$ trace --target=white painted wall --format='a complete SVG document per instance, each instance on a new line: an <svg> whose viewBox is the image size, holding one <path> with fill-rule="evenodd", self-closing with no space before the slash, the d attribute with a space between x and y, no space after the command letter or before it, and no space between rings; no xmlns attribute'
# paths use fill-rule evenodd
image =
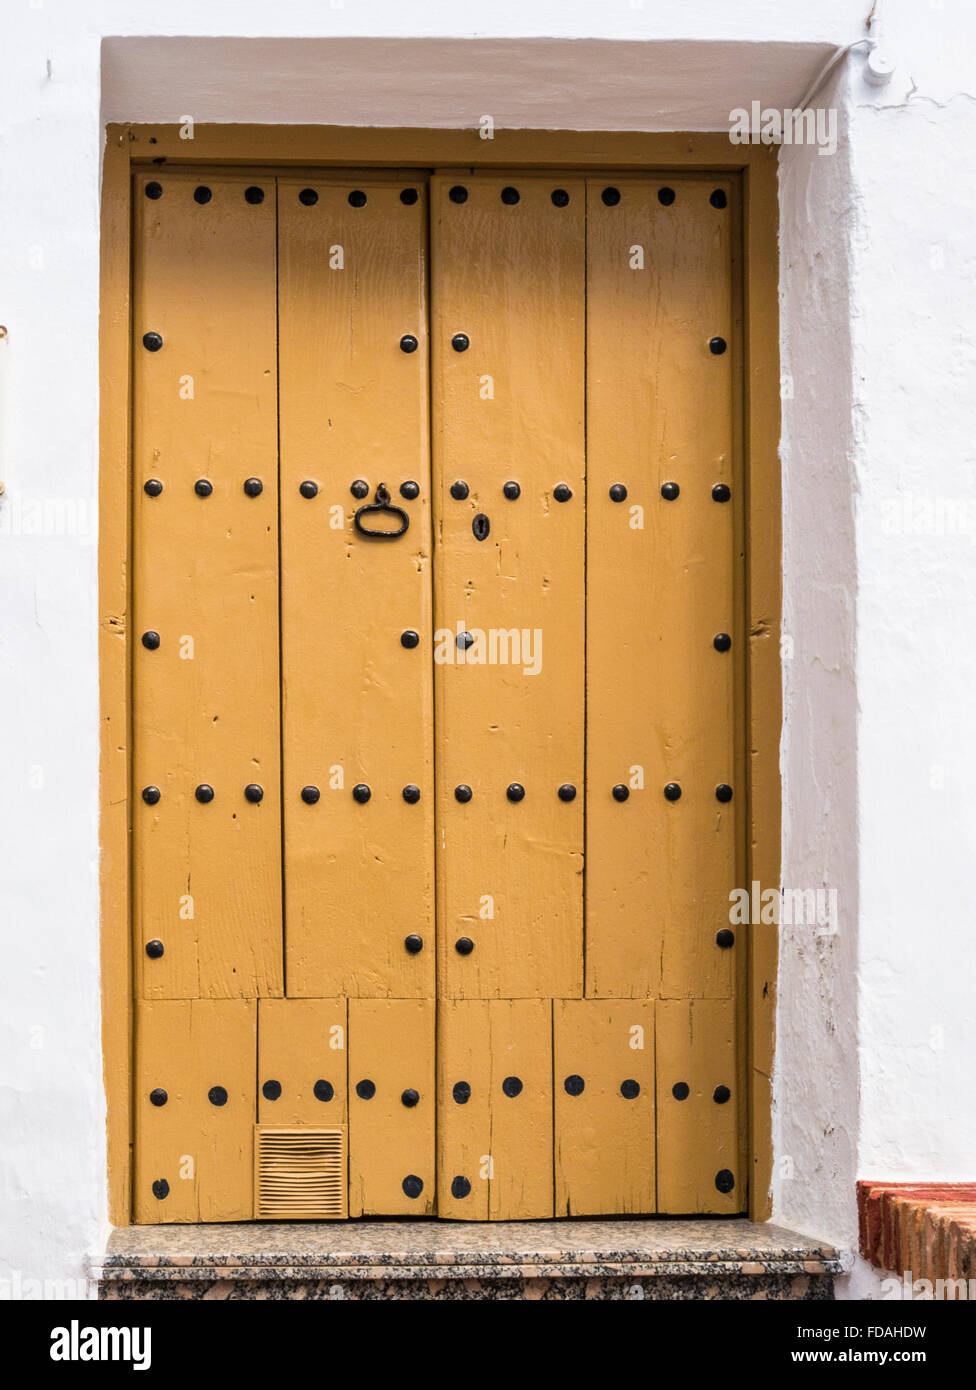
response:
<svg viewBox="0 0 976 1390"><path fill-rule="evenodd" d="M0 352L7 401L0 408L0 654L0 711L7 734L0 816L4 966L0 982L0 1293L33 1293L26 1280L78 1278L106 1231L98 973L95 515L97 422L98 177L102 119L326 120L336 123L473 125L486 111L513 125L726 129L729 104L796 101L827 48L861 39L869 0L755 0L593 5L583 0L504 0L487 8L454 0L278 0L7 0L0 105L0 316L10 333ZM782 154L783 348L794 396L784 403L785 613L796 651L786 667L784 882L839 888L840 932L784 934L776 1089L777 1217L820 1236L852 1240L854 1177L973 1177L976 1128L969 1081L976 1040L967 887L976 823L971 804L976 548L969 536L885 533L885 501L975 498L973 268L976 102L965 67L976 43L976 17L966 0L881 0L876 11L899 71L890 89L866 89L855 56L827 90L842 112L843 146L833 158L796 148ZM221 37L304 42L193 49L187 39ZM877 1284L860 1270L848 1291L859 1297ZM384 39L432 40L389 54ZM49 511L43 534L31 530L45 500Z"/></svg>

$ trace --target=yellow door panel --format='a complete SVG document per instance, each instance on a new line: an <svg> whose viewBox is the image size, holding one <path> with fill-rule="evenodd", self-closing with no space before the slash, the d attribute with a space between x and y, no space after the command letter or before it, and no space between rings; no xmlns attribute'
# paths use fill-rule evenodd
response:
<svg viewBox="0 0 976 1390"><path fill-rule="evenodd" d="M554 1000L553 1032L556 1214L562 1216L650 1213L655 1210L654 1159L654 1002L585 1000Z"/></svg>
<svg viewBox="0 0 976 1390"><path fill-rule="evenodd" d="M437 176L431 182L432 308L431 320L433 491L437 530L434 572L437 828L439 919L438 993L443 997L547 997L582 993L582 824L584 645L584 185L578 178Z"/></svg>
<svg viewBox="0 0 976 1390"><path fill-rule="evenodd" d="M454 1219L483 1220L514 1220L549 1217L553 1215L551 1011L550 1000L443 1000L438 1007L438 1215Z"/></svg>
<svg viewBox="0 0 976 1390"><path fill-rule="evenodd" d="M587 392L588 490L587 539L587 995L596 996L729 997L732 992L732 952L716 942L716 934L728 925L729 892L735 885L735 742L736 563L734 518L741 494L734 471L733 426L734 353L729 188L713 179L669 176L665 179L589 179Z"/></svg>
<svg viewBox="0 0 976 1390"><path fill-rule="evenodd" d="M657 1103L658 1113L657 1157L658 1209L661 1214L715 1213L729 1214L743 1211L746 1204L745 1177L738 1168L737 1125L739 1110L735 1049L735 1010L732 1001L694 999L687 1001L660 1001L656 1006Z"/></svg>
<svg viewBox="0 0 976 1390"><path fill-rule="evenodd" d="M279 760L277 436L275 290L275 180L181 174L160 170L134 180L133 417L133 803L134 927L137 995L154 999L281 995L282 976Z"/></svg>
<svg viewBox="0 0 976 1390"><path fill-rule="evenodd" d="M431 997L434 990L430 506L425 285L426 201L424 185L385 180L334 181L281 179L279 293L281 464L281 584L287 984L291 996ZM409 525L400 538L366 537L354 525L355 512L374 503L382 484ZM402 526L402 516L376 510L360 518L367 529L390 532Z"/></svg>
<svg viewBox="0 0 976 1390"><path fill-rule="evenodd" d="M430 1215L435 1207L435 1092L434 1086L435 1004L434 1000L349 1000L349 1215Z"/></svg>
<svg viewBox="0 0 976 1390"><path fill-rule="evenodd" d="M346 1056L347 1004L345 999L297 999L261 1000L258 1018L258 1121L260 1125L291 1126L331 1126L347 1123L347 1075Z"/></svg>
<svg viewBox="0 0 976 1390"><path fill-rule="evenodd" d="M135 1013L135 1149L134 1218L137 1223L200 1222L251 1220L252 1210L252 1137L255 1109L256 1002L244 1000L172 1000L139 1002Z"/></svg>

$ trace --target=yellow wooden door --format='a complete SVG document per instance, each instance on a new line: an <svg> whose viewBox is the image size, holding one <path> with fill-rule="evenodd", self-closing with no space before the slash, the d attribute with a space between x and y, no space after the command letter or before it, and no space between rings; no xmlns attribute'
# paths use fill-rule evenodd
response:
<svg viewBox="0 0 976 1390"><path fill-rule="evenodd" d="M738 1212L744 1208L742 974L728 904L743 856L741 648L742 519L735 185L703 175L382 174L258 177L162 171L138 176L134 189L133 656L136 1220L177 1221L426 1215L466 1221L644 1213Z"/></svg>

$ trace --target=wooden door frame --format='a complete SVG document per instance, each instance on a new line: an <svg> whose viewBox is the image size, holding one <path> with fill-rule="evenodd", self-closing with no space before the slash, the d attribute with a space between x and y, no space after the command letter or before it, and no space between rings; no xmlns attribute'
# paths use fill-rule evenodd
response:
<svg viewBox="0 0 976 1390"><path fill-rule="evenodd" d="M781 797L779 765L781 718L781 529L777 154L775 146L736 145L723 133L664 133L497 130L491 140L479 138L479 131L263 125L107 125L102 174L100 292L99 649L100 693L100 874L103 1073L106 1097L109 1220L119 1226L131 1221L132 1104L131 1087L133 1034L130 831L130 534L131 286L131 175L154 165L252 169L269 173L306 168L519 169L705 172L738 176L741 182L741 338L743 349L738 366L744 482L745 567L744 616L749 640L744 662L747 812L745 842L746 881L779 886ZM776 927L750 927L746 960L749 1216L764 1221L771 1211L772 1143L771 1091L777 972Z"/></svg>

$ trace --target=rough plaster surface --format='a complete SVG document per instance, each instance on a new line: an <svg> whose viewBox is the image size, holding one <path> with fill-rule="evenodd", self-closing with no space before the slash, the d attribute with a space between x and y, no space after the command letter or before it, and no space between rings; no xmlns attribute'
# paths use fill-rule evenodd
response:
<svg viewBox="0 0 976 1390"><path fill-rule="evenodd" d="M784 881L839 889L840 929L835 937L784 939L776 1081L777 1217L826 1240L852 1239L855 1177L972 1178L976 1136L968 1063L976 1044L967 907L973 841L971 708L976 550L968 536L886 534L878 513L889 496L969 500L976 492L971 404L974 338L972 239L976 102L966 86L976 18L962 0L879 0L880 24L900 71L887 90L866 89L854 58L838 155L785 151L783 165L783 348L795 395L786 404L784 449L786 626L796 645L786 671ZM1 706L8 735L0 816L5 868L0 890L5 952L0 1015L0 1296L33 1279L77 1280L106 1235L98 970L96 588L98 195L102 40L128 36L595 40L573 91L542 55L538 89L524 95L503 71L497 87L535 123L585 126L629 114L633 129L710 118L734 90L785 91L822 46L860 39L868 0L753 0L596 7L581 0L510 0L486 9L447 0L383 0L333 9L317 0L34 0L6 10L0 109L0 319L11 332L1 351L0 472L8 491L0 506ZM113 115L178 119L157 79L138 96L116 43L105 47L105 104ZM390 71L374 95L387 122L424 125L426 109L445 121L443 88L430 97L412 75ZM255 119L253 90L282 91L260 70L237 82L230 52L202 97L228 118ZM321 86L328 120L362 117L362 97L347 71ZM680 74L653 62L660 42L682 45ZM479 106L492 81L490 67L477 70ZM644 40L635 60L612 45ZM161 109L119 109L139 97ZM311 101L307 67L298 95ZM786 67L768 63L774 43Z"/></svg>

